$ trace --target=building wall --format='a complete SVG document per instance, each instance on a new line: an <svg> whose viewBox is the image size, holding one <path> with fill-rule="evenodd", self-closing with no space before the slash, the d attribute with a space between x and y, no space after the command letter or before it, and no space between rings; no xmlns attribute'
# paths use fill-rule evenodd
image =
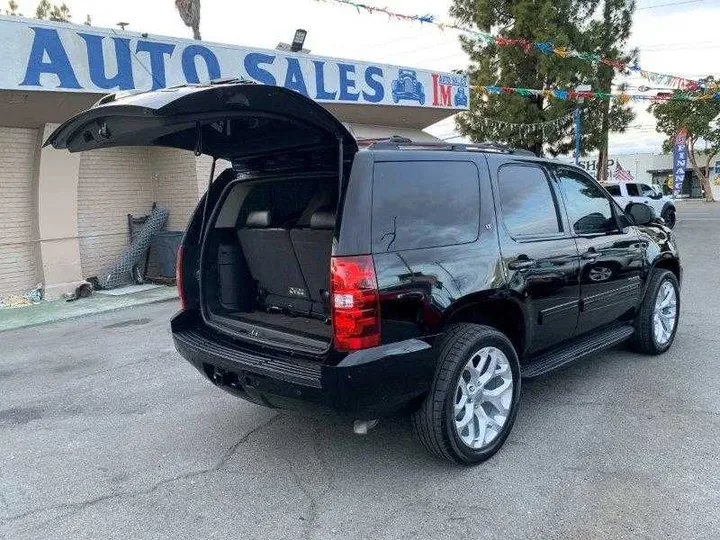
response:
<svg viewBox="0 0 720 540"><path fill-rule="evenodd" d="M212 157L204 154L196 157L196 173L197 181L198 199L202 197L207 190L208 184L208 180L212 166ZM230 162L222 159L217 161L214 176L215 178L224 171L232 166Z"/></svg>
<svg viewBox="0 0 720 540"><path fill-rule="evenodd" d="M161 207L166 208L169 212L168 220L165 229L170 230L184 230L198 201L198 190L196 158L192 152L168 148L151 148L149 152L149 164L152 175L154 200Z"/></svg>
<svg viewBox="0 0 720 540"><path fill-rule="evenodd" d="M41 280L37 249L37 218L34 179L35 157L39 135L38 130L0 127L0 297L25 292L33 287Z"/></svg>
<svg viewBox="0 0 720 540"><path fill-rule="evenodd" d="M127 214L145 215L150 212L153 199L153 187L149 155L149 150L144 148L113 148L86 152L81 155L78 191L78 226L82 274L85 278L95 276L117 259L128 244Z"/></svg>
<svg viewBox="0 0 720 540"><path fill-rule="evenodd" d="M656 172L656 175L666 180L673 166L673 154L637 153L639 154L611 154L609 159L608 174L608 180L620 180L616 177L619 165L621 170L629 172L633 181L653 184L653 175L650 171L667 171L661 174ZM580 166L594 176L597 176L597 155L585 156L580 162ZM710 163L711 171L710 180L715 200L720 200L720 174L712 172L717 159ZM706 157L695 154L699 165L705 163ZM685 171L692 171L689 164Z"/></svg>

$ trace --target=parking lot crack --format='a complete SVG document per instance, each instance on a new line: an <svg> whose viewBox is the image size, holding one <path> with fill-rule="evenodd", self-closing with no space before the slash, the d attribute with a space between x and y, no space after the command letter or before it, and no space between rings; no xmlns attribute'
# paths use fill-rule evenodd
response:
<svg viewBox="0 0 720 540"><path fill-rule="evenodd" d="M301 517L306 523L305 538L309 540L317 526L320 513L320 501L331 491L335 489L335 479L332 469L323 455L319 444L321 431L319 427L315 431L313 439L313 448L320 464L327 473L327 485L315 495L312 490L294 468L291 461L287 458L283 458L287 466L294 483L308 501L309 509L308 507L307 517Z"/></svg>
<svg viewBox="0 0 720 540"><path fill-rule="evenodd" d="M45 512L68 510L68 511L32 526L30 529L41 527L75 514L97 504L110 500L126 497L135 497L152 494L159 489L169 484L180 481L194 478L221 470L242 445L246 442L255 434L273 423L280 418L281 414L276 414L266 421L256 426L247 432L239 439L225 450L219 460L212 465L201 469L186 472L160 481L147 488L139 489L133 489L111 493L74 503L66 503L50 505L41 507L8 517L1 522L7 524Z"/></svg>
<svg viewBox="0 0 720 540"><path fill-rule="evenodd" d="M303 480L300 476L294 469L289 459L284 459L288 467L288 469L297 487L302 493L308 501L309 506L307 518L300 517L305 520L307 525L305 533L305 538L309 540L316 526L319 515L318 506L318 501L311 491L305 484Z"/></svg>

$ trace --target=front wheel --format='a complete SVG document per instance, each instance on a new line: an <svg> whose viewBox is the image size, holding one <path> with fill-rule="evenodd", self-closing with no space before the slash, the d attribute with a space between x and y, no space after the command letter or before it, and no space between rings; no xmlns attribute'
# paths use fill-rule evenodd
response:
<svg viewBox="0 0 720 540"><path fill-rule="evenodd" d="M644 300L637 315L635 323L636 331L632 340L632 345L638 352L655 355L661 354L667 351L674 341L679 320L680 299L679 294L679 285L677 279L673 273L664 269L654 269L650 274Z"/></svg>
<svg viewBox="0 0 720 540"><path fill-rule="evenodd" d="M661 216L665 222L668 227L672 229L676 223L676 212L674 208L669 207L663 211Z"/></svg>
<svg viewBox="0 0 720 540"><path fill-rule="evenodd" d="M429 393L422 405L412 416L413 428L418 438L428 451L441 458L461 464L472 465L486 460L499 450L509 434L515 419L520 392L520 371L518 358L512 344L506 336L493 328L480 325L463 323L451 327L442 342L435 377Z"/></svg>

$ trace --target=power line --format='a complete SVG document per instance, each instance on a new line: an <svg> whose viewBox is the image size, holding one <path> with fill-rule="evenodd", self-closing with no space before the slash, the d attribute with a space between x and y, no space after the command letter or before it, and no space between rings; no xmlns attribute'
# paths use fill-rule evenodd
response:
<svg viewBox="0 0 720 540"><path fill-rule="evenodd" d="M679 6L680 5L691 4L703 2L707 0L684 0L684 1L661 4L651 6L641 7L636 8L636 11L656 9L658 8Z"/></svg>

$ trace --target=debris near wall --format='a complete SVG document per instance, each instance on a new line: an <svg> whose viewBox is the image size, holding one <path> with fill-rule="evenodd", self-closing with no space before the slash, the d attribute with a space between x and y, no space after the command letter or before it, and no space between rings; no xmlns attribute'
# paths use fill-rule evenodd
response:
<svg viewBox="0 0 720 540"><path fill-rule="evenodd" d="M44 288L42 283L38 283L36 287L22 295L10 295L0 299L0 308L12 308L25 306L40 303L44 296Z"/></svg>
<svg viewBox="0 0 720 540"><path fill-rule="evenodd" d="M157 207L152 210L147 220L135 236L129 247L125 250L121 256L112 266L101 273L98 277L98 281L100 289L112 289L124 284L134 282L133 268L145 255L155 234L162 230L168 217L168 210Z"/></svg>

